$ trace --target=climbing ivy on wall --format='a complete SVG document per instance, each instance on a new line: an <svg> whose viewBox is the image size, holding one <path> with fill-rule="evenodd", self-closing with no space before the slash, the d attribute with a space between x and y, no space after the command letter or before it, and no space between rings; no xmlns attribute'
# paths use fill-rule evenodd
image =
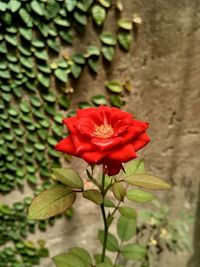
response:
<svg viewBox="0 0 200 267"><path fill-rule="evenodd" d="M70 80L78 79L82 72L83 68L87 65L92 75L97 75L102 56L109 64L113 59L117 45L124 51L129 51L133 36L132 28L133 24L142 23L135 14L132 18L123 18L123 16L116 22L118 29L117 34L104 29L104 23L110 10L120 13L123 9L122 0L0 0L0 129L0 193L8 193L20 187L26 182L35 187L43 181L44 187L49 185L49 171L52 165L57 168L60 164L60 156L53 148L54 144L63 136L62 120L70 106L73 91ZM0 209L0 246L12 241L15 245L3 247L0 252L0 266L27 267L37 264L41 256L47 255L46 249L42 246L37 246L26 240L35 227L33 222L25 220L25 211L30 199L26 199L21 202L17 202L11 207L1 204ZM129 90L130 85L126 82L122 83L113 80L105 82L105 86L111 94L105 97L101 94L92 97L90 103L83 101L78 104L79 108L109 104L119 107L124 103L120 95L124 89ZM74 51L73 42L85 29L90 21L98 31L99 46L92 43L83 51ZM45 230L46 221L39 224L40 230ZM73 115L72 109L67 115Z"/></svg>
<svg viewBox="0 0 200 267"><path fill-rule="evenodd" d="M103 56L107 61L112 61L117 43L125 50L129 49L132 38L132 21L124 17L118 21L119 30L117 35L111 32L105 31L102 26L111 7L119 11L123 8L122 3L118 1L104 0L95 1L91 0L35 0L29 1L9 0L0 2L0 80L1 97L0 104L0 167L1 171L0 192L9 192L17 186L23 186L25 180L32 184L37 184L38 175L44 178L48 177L52 158L55 165L59 165L59 154L53 150L53 146L62 135L62 128L61 124L63 113L69 108L71 91L70 79L78 79L86 63L95 75L98 70L99 57ZM101 27L99 38L102 46L98 47L91 44L84 52L76 51L68 52L67 48L73 45L73 40L86 26L91 18L94 22L94 27ZM115 93L121 93L121 87L116 80L106 83L107 88ZM114 95L110 98L113 105L118 106L122 104L120 98ZM98 96L92 100L98 104L102 104L102 96Z"/></svg>

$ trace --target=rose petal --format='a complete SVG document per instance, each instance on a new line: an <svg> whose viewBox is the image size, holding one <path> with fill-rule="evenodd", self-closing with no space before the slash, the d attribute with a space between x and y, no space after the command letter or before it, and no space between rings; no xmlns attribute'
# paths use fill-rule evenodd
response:
<svg viewBox="0 0 200 267"><path fill-rule="evenodd" d="M132 124L122 136L123 140L123 143L127 143L128 142L132 139L135 139L137 137L142 133L148 128L148 123L146 122L138 121L134 120Z"/></svg>
<svg viewBox="0 0 200 267"><path fill-rule="evenodd" d="M116 137L114 138L105 139L101 138L92 138L91 141L94 145L96 145L99 149L103 151L104 150L108 150L116 146L117 145L118 145L122 142L122 138L120 137Z"/></svg>
<svg viewBox="0 0 200 267"><path fill-rule="evenodd" d="M122 111L123 110L117 109L115 108L112 113L111 116L111 123L115 128L115 124L119 122L118 121L124 120L126 119L130 124L133 119L133 117L130 113Z"/></svg>
<svg viewBox="0 0 200 267"><path fill-rule="evenodd" d="M102 118L100 113L97 110L97 108L86 108L84 109L80 109L77 111L77 115L79 119L83 118L84 117L88 119L90 119L95 123L93 124L100 125L103 123L103 118Z"/></svg>
<svg viewBox="0 0 200 267"><path fill-rule="evenodd" d="M78 132L84 135L91 136L94 131L95 126L94 122L89 118L83 117L78 120L77 120L75 124L75 128L76 128Z"/></svg>
<svg viewBox="0 0 200 267"><path fill-rule="evenodd" d="M63 119L63 122L67 127L72 134L73 132L74 134L75 130L74 126L77 121L77 116L72 117Z"/></svg>
<svg viewBox="0 0 200 267"><path fill-rule="evenodd" d="M66 153L71 155L75 155L75 148L72 137L71 138L71 134L69 137L65 138L55 145L55 149L58 151Z"/></svg>
<svg viewBox="0 0 200 267"><path fill-rule="evenodd" d="M111 150L107 157L110 159L115 161L126 162L137 157L136 153L135 152L134 148L132 144L129 143L123 146L120 146L114 149L113 151Z"/></svg>
<svg viewBox="0 0 200 267"><path fill-rule="evenodd" d="M149 137L146 133L142 133L132 144L133 144L135 151L137 151L144 147L146 145L150 142L150 138Z"/></svg>
<svg viewBox="0 0 200 267"><path fill-rule="evenodd" d="M79 134L77 134L72 136L75 148L76 153L79 155L84 152L93 151L96 149L96 148L87 137Z"/></svg>
<svg viewBox="0 0 200 267"><path fill-rule="evenodd" d="M101 151L100 151L96 150L98 151L85 152L81 154L81 158L82 158L87 162L90 164L94 164L94 163L98 164L102 164L100 162L106 155L106 153Z"/></svg>
<svg viewBox="0 0 200 267"><path fill-rule="evenodd" d="M105 167L104 170L105 174L109 175L110 176L117 175L123 167L121 162L108 160L105 160L105 165L104 163Z"/></svg>

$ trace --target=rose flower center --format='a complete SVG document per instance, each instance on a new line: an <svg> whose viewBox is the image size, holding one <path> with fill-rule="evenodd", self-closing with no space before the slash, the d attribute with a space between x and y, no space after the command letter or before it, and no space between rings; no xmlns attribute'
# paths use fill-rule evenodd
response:
<svg viewBox="0 0 200 267"><path fill-rule="evenodd" d="M104 124L102 125L101 125L97 127L95 127L95 129L93 133L96 137L104 139L109 138L114 134L114 131L111 125L109 124Z"/></svg>

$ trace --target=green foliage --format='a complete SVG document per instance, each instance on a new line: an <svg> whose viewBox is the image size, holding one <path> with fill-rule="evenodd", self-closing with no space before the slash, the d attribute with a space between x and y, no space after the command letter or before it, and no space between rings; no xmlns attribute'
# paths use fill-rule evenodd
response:
<svg viewBox="0 0 200 267"><path fill-rule="evenodd" d="M136 233L136 219L134 218L132 218L121 216L120 217L117 224L117 230L119 238L123 241L127 241L131 239Z"/></svg>
<svg viewBox="0 0 200 267"><path fill-rule="evenodd" d="M108 251L115 252L119 250L119 244L117 239L113 234L109 233L108 232L107 248ZM100 230L98 234L98 237L101 243L102 244L103 244L104 236L104 231Z"/></svg>
<svg viewBox="0 0 200 267"><path fill-rule="evenodd" d="M58 214L60 214L67 210L67 209L71 207L75 200L76 196L76 194L65 186L63 185L55 185L51 187L51 188L44 191L34 198L29 208L29 213L28 218L31 219L36 219L41 220L49 218Z"/></svg>
<svg viewBox="0 0 200 267"><path fill-rule="evenodd" d="M89 200L90 200L96 204L99 205L103 203L103 197L102 195L98 190L94 189L91 189L83 191L83 197L88 199Z"/></svg>
<svg viewBox="0 0 200 267"><path fill-rule="evenodd" d="M141 203L146 203L151 201L155 198L154 197L151 193L141 190L137 189L132 189L134 190L129 190L126 195L126 197L130 200L134 202Z"/></svg>
<svg viewBox="0 0 200 267"><path fill-rule="evenodd" d="M78 173L73 170L74 169L68 168L54 168L52 169L54 176L53 178L58 181L69 187L74 188L83 189L83 182Z"/></svg>

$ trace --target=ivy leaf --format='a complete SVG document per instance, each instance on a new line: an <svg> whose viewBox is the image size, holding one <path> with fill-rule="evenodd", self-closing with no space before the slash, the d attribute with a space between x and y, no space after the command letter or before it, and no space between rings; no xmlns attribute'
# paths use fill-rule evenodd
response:
<svg viewBox="0 0 200 267"><path fill-rule="evenodd" d="M50 78L49 77L44 75L41 73L39 73L37 77L37 78L40 83L41 84L45 87L48 88L50 85Z"/></svg>
<svg viewBox="0 0 200 267"><path fill-rule="evenodd" d="M125 32L122 32L118 34L118 39L119 43L123 49L125 49L127 52L129 49L132 41L132 37L130 33L128 32L129 33Z"/></svg>
<svg viewBox="0 0 200 267"><path fill-rule="evenodd" d="M60 7L59 3L55 0L48 0L46 3L44 13L45 18L48 20L52 19L56 17L60 9Z"/></svg>
<svg viewBox="0 0 200 267"><path fill-rule="evenodd" d="M172 187L167 183L158 177L152 175L139 174L135 175L127 176L125 179L126 182L132 185L138 186L147 189L155 190L168 189Z"/></svg>
<svg viewBox="0 0 200 267"><path fill-rule="evenodd" d="M76 53L72 55L72 59L75 63L83 65L81 64L85 64L85 60L83 54L81 53Z"/></svg>
<svg viewBox="0 0 200 267"><path fill-rule="evenodd" d="M7 3L0 2L0 11L4 12L5 10L6 12L7 7Z"/></svg>
<svg viewBox="0 0 200 267"><path fill-rule="evenodd" d="M26 40L31 41L32 39L32 29L30 28L24 28L20 27L19 30L19 31L22 37L23 36Z"/></svg>
<svg viewBox="0 0 200 267"><path fill-rule="evenodd" d="M102 50L102 53L105 59L109 60L107 61L112 61L114 56L115 51L113 47L111 46L103 46L101 50Z"/></svg>
<svg viewBox="0 0 200 267"><path fill-rule="evenodd" d="M18 36L14 35L5 34L5 39L6 41L14 46L17 46L17 37Z"/></svg>
<svg viewBox="0 0 200 267"><path fill-rule="evenodd" d="M89 58L88 60L88 64L91 69L96 73L98 72L98 59Z"/></svg>
<svg viewBox="0 0 200 267"><path fill-rule="evenodd" d="M131 239L136 233L136 219L134 218L130 218L122 216L121 215L117 223L117 231L118 235L122 241L127 241Z"/></svg>
<svg viewBox="0 0 200 267"><path fill-rule="evenodd" d="M68 30L69 31L64 30L66 31L62 30L60 30L59 33L61 38L65 41L70 44L72 44L73 39L73 35L72 31Z"/></svg>
<svg viewBox="0 0 200 267"><path fill-rule="evenodd" d="M77 3L77 0L65 0L65 4L67 11L72 12L74 9Z"/></svg>
<svg viewBox="0 0 200 267"><path fill-rule="evenodd" d="M68 77L67 72L65 69L57 68L54 72L54 73L56 77L56 78L65 83L68 81Z"/></svg>
<svg viewBox="0 0 200 267"><path fill-rule="evenodd" d="M146 256L147 252L146 248L143 246L136 244L126 244L128 245L124 245L122 249L122 254L126 259L133 260L141 260Z"/></svg>
<svg viewBox="0 0 200 267"><path fill-rule="evenodd" d="M116 107L121 108L124 103L124 102L120 96L118 95L111 95L110 97L110 101L112 105L112 106Z"/></svg>
<svg viewBox="0 0 200 267"><path fill-rule="evenodd" d="M119 81L115 80L113 80L105 83L105 87L112 92L117 93L121 93L123 89L122 85Z"/></svg>
<svg viewBox="0 0 200 267"><path fill-rule="evenodd" d="M34 12L39 15L42 16L44 15L44 4L36 0L33 0L31 3L31 7Z"/></svg>
<svg viewBox="0 0 200 267"><path fill-rule="evenodd" d="M77 22L84 26L87 24L87 16L86 15L76 11L74 13L74 17Z"/></svg>
<svg viewBox="0 0 200 267"><path fill-rule="evenodd" d="M104 8L99 5L94 5L92 8L92 16L96 24L99 26L103 24L105 20L106 16L106 12Z"/></svg>
<svg viewBox="0 0 200 267"><path fill-rule="evenodd" d="M100 55L100 51L98 47L94 46L89 46L87 49L86 57L87 55L87 57L94 56L99 56Z"/></svg>
<svg viewBox="0 0 200 267"><path fill-rule="evenodd" d="M116 39L114 35L112 33L108 32L105 32L100 35L100 39L104 44L109 45L115 45L116 43Z"/></svg>
<svg viewBox="0 0 200 267"><path fill-rule="evenodd" d="M55 185L51 187L51 188L44 191L34 198L29 208L29 212L28 219L36 219L43 220L62 213L66 210L71 207L75 200L76 196L76 194L70 190L65 186L61 185Z"/></svg>
<svg viewBox="0 0 200 267"><path fill-rule="evenodd" d="M47 42L48 46L53 50L57 52L59 52L60 48L60 47L59 43L57 39L48 39Z"/></svg>
<svg viewBox="0 0 200 267"><path fill-rule="evenodd" d="M64 253L57 255L52 258L54 263L55 263L56 267L85 267L84 264L84 263L81 258L76 255L72 253Z"/></svg>
<svg viewBox="0 0 200 267"><path fill-rule="evenodd" d="M109 8L111 6L112 2L111 0L98 0L102 6L107 7L105 8Z"/></svg>
<svg viewBox="0 0 200 267"><path fill-rule="evenodd" d="M83 192L83 197L84 197L90 200L96 204L99 205L103 203L103 198L101 194L98 190L94 189L89 189L91 190L87 190Z"/></svg>
<svg viewBox="0 0 200 267"><path fill-rule="evenodd" d="M68 168L53 168L52 170L54 175L54 179L70 187L74 188L83 189L83 182L78 173L73 170L74 169Z"/></svg>
<svg viewBox="0 0 200 267"><path fill-rule="evenodd" d="M118 26L123 29L126 30L131 30L132 28L132 23L129 19L123 18L118 21Z"/></svg>
<svg viewBox="0 0 200 267"><path fill-rule="evenodd" d="M130 200L134 202L141 203L146 203L151 201L155 198L154 197L151 193L141 190L137 189L133 189L133 190L128 191L126 195L126 197Z"/></svg>
<svg viewBox="0 0 200 267"><path fill-rule="evenodd" d="M100 95L96 95L91 98L91 99L94 104L99 105L107 105L107 101L105 97L106 96Z"/></svg>
<svg viewBox="0 0 200 267"><path fill-rule="evenodd" d="M21 4L21 2L17 0L10 0L10 3L9 1L8 6L13 13L14 13L20 8Z"/></svg>
<svg viewBox="0 0 200 267"><path fill-rule="evenodd" d="M76 79L80 76L82 69L79 65L75 64L74 63L71 67L71 72L74 78Z"/></svg>
<svg viewBox="0 0 200 267"><path fill-rule="evenodd" d="M106 247L108 251L114 252L119 251L119 243L117 239L113 234L109 233L108 234L107 243L107 247ZM103 245L104 237L104 231L102 230L101 229L98 233L98 237L102 245Z"/></svg>
<svg viewBox="0 0 200 267"><path fill-rule="evenodd" d="M35 51L35 52L34 55L35 53L36 58L43 60L48 60L48 54L46 50L44 48L43 50L39 50Z"/></svg>

